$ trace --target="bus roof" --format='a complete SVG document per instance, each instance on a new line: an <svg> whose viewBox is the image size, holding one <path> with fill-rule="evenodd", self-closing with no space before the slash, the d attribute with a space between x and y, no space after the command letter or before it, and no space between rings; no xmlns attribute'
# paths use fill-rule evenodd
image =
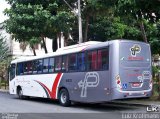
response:
<svg viewBox="0 0 160 119"><path fill-rule="evenodd" d="M132 40L128 40L116 39L118 40L106 41L106 42L90 41L74 45L69 46L62 48L58 49L56 52L50 53L44 55L38 56L24 57L26 58L19 58L12 61L11 63L23 62L33 60L44 58L55 56L66 54L79 52L84 51L89 49L93 49L95 48L109 46L107 45L112 44L118 42L134 42L145 43L143 42Z"/></svg>

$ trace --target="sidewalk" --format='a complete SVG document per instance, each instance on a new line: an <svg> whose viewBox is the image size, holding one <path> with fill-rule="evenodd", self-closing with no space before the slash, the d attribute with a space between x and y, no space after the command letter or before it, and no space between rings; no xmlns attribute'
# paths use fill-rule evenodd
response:
<svg viewBox="0 0 160 119"><path fill-rule="evenodd" d="M7 89L0 89L0 93L1 92L9 93L9 90Z"/></svg>
<svg viewBox="0 0 160 119"><path fill-rule="evenodd" d="M135 99L137 100L131 99L133 100L124 100L120 101L122 100L118 101L120 100L116 101L113 101L113 103L121 104L132 105L142 106L146 106L155 105L155 106L160 105L160 101L156 101L147 99Z"/></svg>

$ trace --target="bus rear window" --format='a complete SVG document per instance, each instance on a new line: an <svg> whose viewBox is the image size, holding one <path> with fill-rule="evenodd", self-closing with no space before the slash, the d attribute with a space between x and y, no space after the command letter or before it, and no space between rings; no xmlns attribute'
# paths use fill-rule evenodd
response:
<svg viewBox="0 0 160 119"><path fill-rule="evenodd" d="M121 43L120 44L120 51L119 49L120 53L119 52L120 56L120 61L123 66L128 67L142 67L150 65L151 59L151 57L150 48L148 44L136 42L123 42Z"/></svg>

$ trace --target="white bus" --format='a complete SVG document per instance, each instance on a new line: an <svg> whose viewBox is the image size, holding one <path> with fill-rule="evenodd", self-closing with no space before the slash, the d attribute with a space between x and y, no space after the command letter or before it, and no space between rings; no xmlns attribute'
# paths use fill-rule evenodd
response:
<svg viewBox="0 0 160 119"><path fill-rule="evenodd" d="M69 106L71 103L71 101L79 102L94 103L105 102L117 99L148 97L151 95L152 87L151 62L151 53L149 44L144 43L142 42L126 40L112 40L114 41L102 42L88 42L76 45L70 46L60 49L53 53L42 56L35 56L23 59L16 59L11 62L9 79L10 77L9 86L9 90L10 94L17 94L19 98L30 97L40 97L54 99L58 99L61 105L65 106Z"/></svg>

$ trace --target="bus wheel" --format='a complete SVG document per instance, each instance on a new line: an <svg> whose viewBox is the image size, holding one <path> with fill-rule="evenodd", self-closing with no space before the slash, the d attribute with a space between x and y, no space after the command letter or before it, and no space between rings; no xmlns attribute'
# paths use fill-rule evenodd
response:
<svg viewBox="0 0 160 119"><path fill-rule="evenodd" d="M19 88L17 92L19 99L23 99L24 97L23 98L23 93L21 88Z"/></svg>
<svg viewBox="0 0 160 119"><path fill-rule="evenodd" d="M59 101L61 105L66 107L71 105L71 101L70 100L68 91L65 89L61 89L59 93Z"/></svg>

